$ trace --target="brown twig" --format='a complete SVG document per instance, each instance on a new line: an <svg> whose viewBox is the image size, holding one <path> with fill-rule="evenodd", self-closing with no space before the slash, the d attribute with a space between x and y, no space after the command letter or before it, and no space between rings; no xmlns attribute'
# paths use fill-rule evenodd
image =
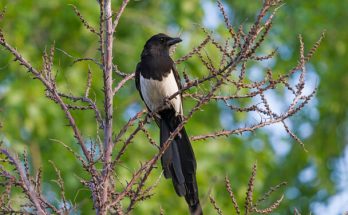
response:
<svg viewBox="0 0 348 215"><path fill-rule="evenodd" d="M10 155L10 153L4 149L0 152L5 155L15 167L18 172L20 179L20 186L23 188L24 192L28 197L35 207L37 214L42 215L43 215L47 214L44 209L41 205L40 200L34 188L31 183L29 177L28 179L26 171L22 168L22 167L17 157Z"/></svg>
<svg viewBox="0 0 348 215"><path fill-rule="evenodd" d="M231 184L228 178L227 177L226 175L225 180L226 188L229 194L230 198L232 202L232 204L238 215L241 213L240 210L240 209L236 200L236 198L232 190Z"/></svg>
<svg viewBox="0 0 348 215"><path fill-rule="evenodd" d="M117 13L112 26L112 32L115 33L117 27L120 19L126 7L129 2L129 0L123 0L123 1Z"/></svg>

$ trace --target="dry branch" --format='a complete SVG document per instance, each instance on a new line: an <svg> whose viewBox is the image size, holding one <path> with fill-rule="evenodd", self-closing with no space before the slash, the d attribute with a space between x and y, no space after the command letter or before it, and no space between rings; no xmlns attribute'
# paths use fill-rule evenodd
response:
<svg viewBox="0 0 348 215"><path fill-rule="evenodd" d="M252 169L252 173L250 178L249 179L244 206L244 214L256 213L259 214L269 214L275 211L280 205L284 197L283 195L277 200L268 207L264 209L258 209L257 207L261 202L266 200L270 198L271 194L279 189L286 184L286 182L282 182L282 183L276 186L270 188L269 191L264 194L260 199L255 202L253 200L255 185L256 168L256 164L254 164ZM235 196L232 191L230 181L226 176L225 181L226 189L229 194L233 206L236 212L236 214L241 214L241 211L239 205L236 200ZM223 214L220 208L218 207L216 202L213 196L210 196L210 201L213 206L215 210L219 215Z"/></svg>

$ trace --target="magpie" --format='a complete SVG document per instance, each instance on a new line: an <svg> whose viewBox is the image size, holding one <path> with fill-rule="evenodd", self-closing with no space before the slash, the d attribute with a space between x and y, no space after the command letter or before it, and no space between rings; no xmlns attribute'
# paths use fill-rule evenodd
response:
<svg viewBox="0 0 348 215"><path fill-rule="evenodd" d="M153 113L156 122L160 129L160 146L162 147L172 133L183 120L183 112L182 97L180 93L169 101L165 103L165 99L171 96L177 92L182 88L179 75L175 67L175 64L169 55L170 49L172 46L182 41L180 38L172 38L163 33L159 33L151 37L146 43L141 55L141 61L137 64L135 78L136 87L139 92L141 97L149 111ZM161 162L165 178L171 178L176 192L180 196L184 196L191 213L196 215L203 214L198 197L198 189L196 179L196 160L188 135L183 127L180 132L174 139L161 158Z"/></svg>

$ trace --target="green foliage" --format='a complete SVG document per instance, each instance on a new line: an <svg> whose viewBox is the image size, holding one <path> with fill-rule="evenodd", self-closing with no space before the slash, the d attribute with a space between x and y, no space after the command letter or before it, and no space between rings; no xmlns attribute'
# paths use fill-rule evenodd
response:
<svg viewBox="0 0 348 215"><path fill-rule="evenodd" d="M309 47L326 28L327 36L310 65L317 80L312 80L318 87L317 97L308 108L293 119L292 123L295 133L301 133L301 125L308 124L312 131L302 138L308 150L307 154L287 136L279 138L289 147L289 153L277 154L277 142L272 141L273 132L266 128L251 134L194 142L194 147L198 162L198 181L204 210L208 214L213 214L212 208L208 203L209 192L213 193L223 212L233 211L223 182L226 175L231 179L232 187L238 202L243 202L252 164L257 161L259 170L256 185L256 195L260 195L271 187L283 181L288 181L285 198L278 210L279 214L291 214L295 207L304 214L310 214L312 202L323 201L337 192L333 179L330 177L335 170L332 160L342 155L343 149L347 143L348 97L343 95L348 91L348 72L347 49L348 27L346 26L348 2L336 0L314 0L308 1L290 0L279 10L270 38L266 41L269 47L280 47L274 68L277 71L286 71L296 64L299 46L297 35L301 33ZM59 189L51 180L56 179L56 174L48 160L52 160L60 170L65 183L67 198L83 214L91 214L90 192L85 190L79 182L79 176L83 175L82 169L71 153L64 149L56 140L63 142L78 151L78 147L70 130L66 125L67 121L59 107L45 97L44 88L18 65L5 51L0 50L0 74L1 138L9 148L18 152L29 151L32 172L37 172L39 168L43 167L44 190L48 196ZM92 26L98 27L98 9L96 1L79 1L75 0L51 1L39 0L35 1L21 0L12 1L0 0L0 9L6 7L6 14L0 25L8 42L16 47L34 66L41 67L43 51L55 42L57 48L54 69L57 73L59 88L65 92L82 92L89 67L94 78L92 91L99 105L102 106L102 73L94 64L78 63L73 64L74 59L80 57L99 58L97 37L86 30L74 13L71 4L75 5ZM116 41L114 47L114 61L121 71L128 73L133 72L140 55L144 42L152 35L158 32L166 32L173 35L183 34L184 43L178 47L175 55L176 59L201 42L204 38L199 26L204 25L203 20L209 18L212 11L204 11L202 5L208 2L195 0L189 1L170 0L172 1L132 1L122 17L116 33ZM151 199L139 204L133 214L158 214L161 206L166 214L183 214L188 210L183 200L175 195L169 180L161 179ZM131 115L130 112L143 108L134 85L130 82L114 99L116 108L115 123L116 134ZM188 124L187 130L192 136L215 130L220 127L223 110L217 104L208 106L196 114ZM139 135L129 149L121 164L125 168L120 168L118 174L121 183L139 166L139 162L149 159L157 151L140 141L146 137ZM250 1L226 1L235 28L242 22L247 25L252 22L260 4ZM82 113L74 113L85 139L95 139L97 130L95 126L92 110ZM178 66L179 71L187 70L193 76L203 76L204 69L197 59L193 59ZM300 172L308 166L315 166L315 177L309 182L300 181ZM245 121L246 116L235 115L232 120L225 122L231 125ZM149 183L157 180L162 170L158 168L153 173ZM154 138L158 139L158 130L155 125L150 125ZM220 22L216 24L215 29L220 32L223 24L221 15ZM50 197L55 203L59 205L59 195ZM295 188L298 192L295 196L288 194ZM187 101L185 105L190 108L194 103ZM320 190L325 195L318 195Z"/></svg>

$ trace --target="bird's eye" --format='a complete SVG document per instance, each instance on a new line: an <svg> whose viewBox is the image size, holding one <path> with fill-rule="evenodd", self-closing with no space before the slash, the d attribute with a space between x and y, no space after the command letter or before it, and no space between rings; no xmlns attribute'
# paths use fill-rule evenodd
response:
<svg viewBox="0 0 348 215"><path fill-rule="evenodd" d="M160 38L160 41L163 42L164 42L164 38Z"/></svg>

